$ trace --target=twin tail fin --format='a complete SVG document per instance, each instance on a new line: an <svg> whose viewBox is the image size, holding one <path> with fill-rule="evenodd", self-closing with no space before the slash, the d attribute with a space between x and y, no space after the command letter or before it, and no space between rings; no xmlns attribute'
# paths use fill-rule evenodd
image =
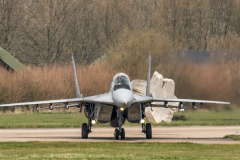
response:
<svg viewBox="0 0 240 160"><path fill-rule="evenodd" d="M75 80L75 84L76 94L76 98L82 98L82 94L80 93L78 81L76 71L75 63L73 53L72 51L72 58L73 68Z"/></svg>
<svg viewBox="0 0 240 160"><path fill-rule="evenodd" d="M151 55L149 50L149 54L148 67L147 80L146 94L146 96L151 96L150 91L150 83L151 69Z"/></svg>

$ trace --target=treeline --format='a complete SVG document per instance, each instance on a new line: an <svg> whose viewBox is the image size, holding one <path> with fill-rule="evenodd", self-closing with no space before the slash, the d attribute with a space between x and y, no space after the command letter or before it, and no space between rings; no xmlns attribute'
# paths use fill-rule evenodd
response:
<svg viewBox="0 0 240 160"><path fill-rule="evenodd" d="M240 0L211 0L207 1L199 0L130 0L126 1L118 0L63 0L59 1L53 0L0 0L0 45L25 64L30 64L40 66L47 64L64 64L70 62L70 51L74 52L78 65L88 65L95 61L110 57L107 53L113 54L122 45L125 47L127 39L140 42L138 39L145 35L150 38L148 44L136 43L134 47L124 54L133 55L137 54L139 47L144 48L145 54L149 50L153 51L159 56L167 50L194 49L238 49L240 30ZM166 46L153 41L157 40L167 44Z"/></svg>
<svg viewBox="0 0 240 160"><path fill-rule="evenodd" d="M240 94L239 88L240 86L240 73L233 68L239 69L239 64L237 67L231 63L217 65L205 64L207 65L189 64L182 64L182 63L173 68L167 67L167 69L161 68L156 69L166 78L173 78L176 84L175 94L178 98L193 99L211 100L226 101L231 102L231 105L208 105L204 104L203 106L198 105L197 107L220 110L226 107L239 108L240 102L239 98ZM15 72L10 74L7 70L0 68L0 104L35 101L72 98L76 97L74 77L72 66L44 66L43 68L37 67L28 67L26 71ZM85 97L104 93L109 91L113 76L122 70L115 70L108 64L102 63L100 64L96 64L89 66L78 67L77 70L80 92ZM142 70L136 70L136 74L129 74L131 80L138 79L146 79L147 75L147 71ZM29 107L20 107L4 108L0 108L0 112L8 112L18 110L22 111L27 110L32 111L35 106ZM190 108L191 108L191 104L185 104ZM47 107L47 105L43 105L42 107Z"/></svg>
<svg viewBox="0 0 240 160"><path fill-rule="evenodd" d="M239 59L240 39L240 0L147 0L130 0L126 1L118 0L39 0L0 0L0 45L29 67L27 72L9 73L0 68L0 104L6 103L52 99L69 98L75 97L74 84L71 62L71 51L73 51L77 67L81 93L86 96L107 92L113 76L119 72L127 73L131 79L146 79L148 53L150 49L152 56L152 72L157 71L167 78L175 79L176 87L176 96L180 98L186 98L229 101L234 105L240 105L239 97L240 77L240 63ZM178 56L171 56L173 51L190 49L201 50L228 50L226 55L216 60L214 64L209 63L202 65L189 62L184 64L179 61Z"/></svg>

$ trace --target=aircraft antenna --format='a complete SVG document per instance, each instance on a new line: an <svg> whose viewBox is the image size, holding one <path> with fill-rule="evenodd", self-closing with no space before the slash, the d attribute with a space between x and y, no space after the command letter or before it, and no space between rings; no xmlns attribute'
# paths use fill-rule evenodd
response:
<svg viewBox="0 0 240 160"><path fill-rule="evenodd" d="M78 82L76 71L75 63L73 53L72 51L72 58L73 68L75 80L75 84L76 94L76 98L82 98L82 95L80 93Z"/></svg>
<svg viewBox="0 0 240 160"><path fill-rule="evenodd" d="M149 57L148 64L148 68L147 81L146 95L146 96L150 96L150 81L151 67L151 59L150 50L149 52Z"/></svg>

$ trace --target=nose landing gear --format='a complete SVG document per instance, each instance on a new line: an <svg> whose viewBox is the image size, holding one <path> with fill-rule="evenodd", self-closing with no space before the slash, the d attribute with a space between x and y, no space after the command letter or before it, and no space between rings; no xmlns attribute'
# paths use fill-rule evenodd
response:
<svg viewBox="0 0 240 160"><path fill-rule="evenodd" d="M124 120L123 111L120 111L119 109L117 110L119 117L118 123L119 129L116 128L114 134L115 139L118 140L119 138L120 135L121 137L121 139L124 140L125 138L125 131L123 127L122 129L122 126L124 122Z"/></svg>
<svg viewBox="0 0 240 160"><path fill-rule="evenodd" d="M121 128L121 133L116 127L114 134L115 139L118 140L119 139L119 135L123 141L125 138L125 132L124 128Z"/></svg>
<svg viewBox="0 0 240 160"><path fill-rule="evenodd" d="M121 135L121 139L124 140L125 138L125 132L124 128L122 128Z"/></svg>
<svg viewBox="0 0 240 160"><path fill-rule="evenodd" d="M116 127L114 134L115 139L118 140L119 138L119 131Z"/></svg>

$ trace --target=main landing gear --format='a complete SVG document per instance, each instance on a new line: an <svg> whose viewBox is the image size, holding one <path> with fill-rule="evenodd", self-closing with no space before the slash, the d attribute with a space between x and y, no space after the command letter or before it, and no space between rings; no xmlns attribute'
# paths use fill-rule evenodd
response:
<svg viewBox="0 0 240 160"><path fill-rule="evenodd" d="M145 108L146 104L141 104L142 119L144 121L141 121L142 125L142 132L146 134L146 139L152 139L152 128L150 123L147 123L145 126L145 120L144 120L146 116L145 113Z"/></svg>
<svg viewBox="0 0 240 160"><path fill-rule="evenodd" d="M88 137L88 130L87 123L83 123L82 126L82 137L83 139L87 139Z"/></svg>
<svg viewBox="0 0 240 160"><path fill-rule="evenodd" d="M146 134L146 139L152 139L152 128L150 123L147 123L146 126L143 122L142 127L142 132Z"/></svg>
<svg viewBox="0 0 240 160"><path fill-rule="evenodd" d="M87 108L86 108L88 112L88 125L87 123L83 123L82 126L82 137L83 139L87 139L88 138L88 134L92 132L91 130L92 124L91 122L93 115L94 104L89 104L91 105Z"/></svg>

